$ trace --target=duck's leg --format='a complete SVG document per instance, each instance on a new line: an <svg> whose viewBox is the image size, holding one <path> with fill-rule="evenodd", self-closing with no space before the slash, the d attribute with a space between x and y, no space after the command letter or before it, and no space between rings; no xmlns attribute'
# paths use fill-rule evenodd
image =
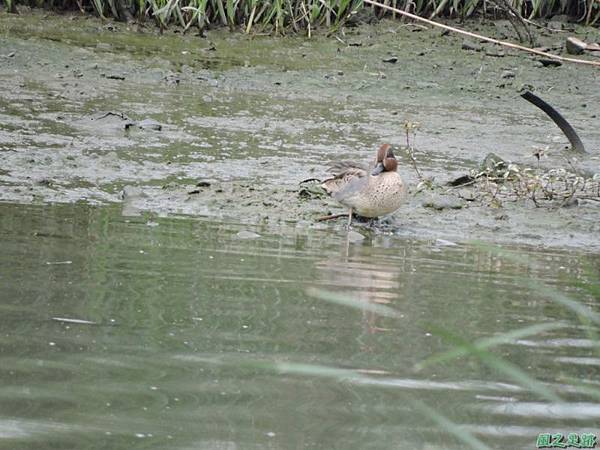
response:
<svg viewBox="0 0 600 450"><path fill-rule="evenodd" d="M352 218L352 214L353 212L351 207L349 210L348 219L348 221L347 228L350 229Z"/></svg>

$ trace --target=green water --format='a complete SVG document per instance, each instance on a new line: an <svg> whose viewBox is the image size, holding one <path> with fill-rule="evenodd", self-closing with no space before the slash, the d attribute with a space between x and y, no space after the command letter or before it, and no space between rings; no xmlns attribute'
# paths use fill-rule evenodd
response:
<svg viewBox="0 0 600 450"><path fill-rule="evenodd" d="M579 321L573 311L552 299L540 286L565 294L591 312L597 305L588 285L598 267L598 257L571 252L519 250L519 260L501 258L491 248L465 245L445 246L429 241L410 241L379 234L357 244L347 244L343 231L249 227L194 218L125 218L118 207L93 207L80 204L47 206L0 204L0 449L300 449L454 449L465 448L532 449L540 432L598 432L600 347L592 332L598 326ZM563 402L551 402L506 372L472 355L416 369L415 365L456 345L446 332L471 342L537 324L550 324L547 330L490 349L491 354L518 367ZM306 294L309 287L346 294L364 309L333 303ZM398 317L384 317L369 310L372 305L392 307ZM251 231L261 236L254 239L240 239L239 231ZM94 323L73 323L73 318ZM470 444L460 438L479 440Z"/></svg>

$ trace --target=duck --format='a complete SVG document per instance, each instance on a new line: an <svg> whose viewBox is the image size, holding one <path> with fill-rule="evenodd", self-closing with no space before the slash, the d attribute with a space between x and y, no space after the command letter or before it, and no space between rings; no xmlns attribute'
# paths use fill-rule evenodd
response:
<svg viewBox="0 0 600 450"><path fill-rule="evenodd" d="M353 215L369 218L375 218L393 213L403 204L407 196L407 185L397 170L398 164L390 144L384 144L379 147L374 162L367 165L344 161L337 162L331 167L332 177L323 181L321 185L326 192L341 204L348 208L348 227L350 227Z"/></svg>

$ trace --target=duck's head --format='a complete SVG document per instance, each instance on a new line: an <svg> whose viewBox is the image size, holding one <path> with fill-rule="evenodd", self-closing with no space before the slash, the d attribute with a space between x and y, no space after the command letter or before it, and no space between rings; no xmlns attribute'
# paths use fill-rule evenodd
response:
<svg viewBox="0 0 600 450"><path fill-rule="evenodd" d="M371 175L375 176L383 172L387 171L392 172L397 170L398 163L389 144L384 144L378 149L376 163Z"/></svg>

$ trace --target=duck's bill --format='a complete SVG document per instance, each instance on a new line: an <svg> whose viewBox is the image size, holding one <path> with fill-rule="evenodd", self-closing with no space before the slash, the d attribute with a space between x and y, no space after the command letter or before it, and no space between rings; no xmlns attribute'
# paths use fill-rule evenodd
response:
<svg viewBox="0 0 600 450"><path fill-rule="evenodd" d="M382 162L379 162L375 167L372 172L372 175L375 176L383 172L384 170L384 166Z"/></svg>

